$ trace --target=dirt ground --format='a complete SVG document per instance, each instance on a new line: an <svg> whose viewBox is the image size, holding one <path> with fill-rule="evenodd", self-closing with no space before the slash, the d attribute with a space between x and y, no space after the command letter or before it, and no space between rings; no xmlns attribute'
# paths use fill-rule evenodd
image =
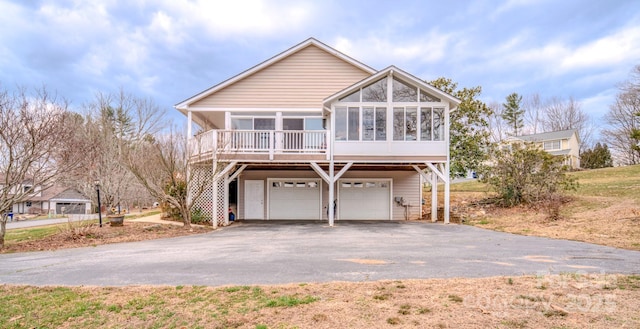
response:
<svg viewBox="0 0 640 329"><path fill-rule="evenodd" d="M560 220L550 220L544 210L522 206L511 208L503 208L492 205L482 204L482 200L488 197L488 193L478 192L456 192L451 194L452 198L451 203L452 215L450 220L454 223L462 223L489 229L524 235L538 236L561 239L580 241L620 248L634 250L640 250L640 206L633 199L598 196L574 196L565 204L561 207ZM430 218L428 212L425 218Z"/></svg>
<svg viewBox="0 0 640 329"><path fill-rule="evenodd" d="M16 243L6 244L0 252L5 253L35 251L54 250L68 248L84 247L115 243L139 241L205 233L213 230L209 227L192 227L191 231L180 226L165 224L159 224L139 222L130 222L125 220L123 227L111 227L108 223L100 227L96 224L89 227L76 225L72 228L68 227L61 229L58 233L38 240L26 241Z"/></svg>

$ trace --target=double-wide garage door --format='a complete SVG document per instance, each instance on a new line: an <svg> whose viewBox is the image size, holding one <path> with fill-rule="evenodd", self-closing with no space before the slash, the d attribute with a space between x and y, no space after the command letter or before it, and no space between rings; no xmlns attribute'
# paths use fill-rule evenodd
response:
<svg viewBox="0 0 640 329"><path fill-rule="evenodd" d="M321 180L317 179L268 179L269 189L269 219L303 219L316 220L322 218L321 193L322 189Z"/></svg>
<svg viewBox="0 0 640 329"><path fill-rule="evenodd" d="M268 218L273 220L284 219L302 219L315 220L323 218L322 191L322 181L318 179L290 179L270 178L268 182ZM337 184L338 189L337 220L391 220L391 179L340 179Z"/></svg>
<svg viewBox="0 0 640 329"><path fill-rule="evenodd" d="M338 181L338 220L387 220L391 219L391 180L387 179L343 179Z"/></svg>

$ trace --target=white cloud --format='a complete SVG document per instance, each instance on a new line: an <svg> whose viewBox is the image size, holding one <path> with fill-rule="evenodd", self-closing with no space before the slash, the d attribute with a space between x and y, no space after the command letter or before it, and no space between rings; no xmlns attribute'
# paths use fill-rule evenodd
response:
<svg viewBox="0 0 640 329"><path fill-rule="evenodd" d="M574 49L561 59L561 67L568 70L575 69L597 67L607 66L612 64L625 63L636 61L640 58L640 27L636 26L626 28L622 29L612 34L585 44Z"/></svg>
<svg viewBox="0 0 640 329"><path fill-rule="evenodd" d="M229 1L218 1L200 0L192 1L182 0L178 1L168 0L163 6L169 14L174 16L179 23L176 27L189 29L196 28L192 32L205 31L214 38L223 39L244 36L275 36L297 31L314 19L314 8L312 4L300 1L270 2L263 0Z"/></svg>
<svg viewBox="0 0 640 329"><path fill-rule="evenodd" d="M640 57L640 27L632 26L614 32L599 39L594 40L584 44L571 44L566 40L555 39L535 47L527 47L527 45L537 42L530 33L524 31L499 45L485 57L492 68L518 67L522 68L531 67L535 68L534 72L539 77L551 77L579 71L616 66L630 66Z"/></svg>
<svg viewBox="0 0 640 329"><path fill-rule="evenodd" d="M371 65L377 64L385 67L391 65L398 65L409 62L420 63L434 63L444 58L449 47L448 43L451 37L449 34L442 34L435 31L429 31L427 34L419 35L413 38L404 38L371 36L358 39L351 39L341 36L337 37L334 42L335 48L340 51L365 63Z"/></svg>

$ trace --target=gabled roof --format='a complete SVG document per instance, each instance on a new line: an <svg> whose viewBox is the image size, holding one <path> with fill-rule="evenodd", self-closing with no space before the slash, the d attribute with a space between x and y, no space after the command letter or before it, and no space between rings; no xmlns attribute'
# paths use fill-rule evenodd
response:
<svg viewBox="0 0 640 329"><path fill-rule="evenodd" d="M310 38L261 63L237 75L226 80L203 91L175 105L174 107L184 113L188 106L189 105L210 95L263 69L309 46L313 45L329 53L362 70L371 74L375 74L376 70L344 54L313 38Z"/></svg>
<svg viewBox="0 0 640 329"><path fill-rule="evenodd" d="M28 198L24 201L48 201L56 199L71 199L84 200L90 202L90 200L80 192L73 188L64 187L60 186L54 186L49 188L42 191L41 196L36 196Z"/></svg>
<svg viewBox="0 0 640 329"><path fill-rule="evenodd" d="M524 141L535 142L539 142L552 140L567 139L571 138L573 134L577 133L577 129L570 129L568 130L557 131L540 133L536 134L526 135L514 137L515 139L519 139Z"/></svg>
<svg viewBox="0 0 640 329"><path fill-rule="evenodd" d="M368 85L381 79L386 76L397 76L402 80L418 87L449 102L451 110L455 109L461 102L459 99L437 88L432 86L424 81L392 65L384 69L377 72L371 76L364 79L326 98L323 102L324 106L329 106L329 104L341 98L350 94L360 88Z"/></svg>

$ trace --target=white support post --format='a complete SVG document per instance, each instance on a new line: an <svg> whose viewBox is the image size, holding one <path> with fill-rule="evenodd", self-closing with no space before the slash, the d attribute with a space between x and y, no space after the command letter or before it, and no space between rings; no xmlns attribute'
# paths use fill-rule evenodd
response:
<svg viewBox="0 0 640 329"><path fill-rule="evenodd" d="M334 182L341 178L341 177L353 164L353 162L348 162L335 176L333 179Z"/></svg>
<svg viewBox="0 0 640 329"><path fill-rule="evenodd" d="M224 226L228 226L229 224L229 210L228 212L229 206L229 196L228 198L229 192L229 174L224 175L224 192L225 196L224 201L224 210L225 208L224 215Z"/></svg>
<svg viewBox="0 0 640 329"><path fill-rule="evenodd" d="M450 177L449 170L449 162L447 162L444 166L444 174L446 178L444 182L444 220L445 224L449 224L450 220L450 182L449 175Z"/></svg>
<svg viewBox="0 0 640 329"><path fill-rule="evenodd" d="M432 192L431 216L432 223L433 222L437 222L437 211L438 207L437 188L438 176L436 172L432 170L431 180L430 181Z"/></svg>
<svg viewBox="0 0 640 329"><path fill-rule="evenodd" d="M330 184L333 182L330 179L328 174L324 172L320 166L315 162L311 162L310 165L315 172L322 178L325 183Z"/></svg>
<svg viewBox="0 0 640 329"><path fill-rule="evenodd" d="M330 129L329 131L328 129L327 132L325 134L325 143L326 147L325 151L326 155L326 159L329 160L331 159L333 153L332 152L331 133Z"/></svg>
<svg viewBox="0 0 640 329"><path fill-rule="evenodd" d="M238 177L248 165L244 164L231 175L230 174L229 181L232 181Z"/></svg>
<svg viewBox="0 0 640 329"><path fill-rule="evenodd" d="M440 170L435 166L431 163L426 163L426 164L432 172L434 172L438 177L444 181L445 179L445 177L441 170Z"/></svg>
<svg viewBox="0 0 640 329"><path fill-rule="evenodd" d="M215 230L218 227L217 218L217 207L218 199L217 182L216 175L214 175L211 186L212 192L212 207L211 211L212 225ZM214 168L214 174L215 172L215 166ZM215 164L215 159L214 162Z"/></svg>
<svg viewBox="0 0 640 329"><path fill-rule="evenodd" d="M428 169L423 170L421 169L416 165L412 165L412 166L421 176L425 181L431 182L431 180L430 175L429 177L425 171Z"/></svg>
<svg viewBox="0 0 640 329"><path fill-rule="evenodd" d="M329 181L330 179L329 188L329 193L328 214L328 218L329 224L332 228L334 225L334 215L335 217L334 208L334 199L335 199L334 195L335 191L334 166L334 162L330 160L329 169Z"/></svg>

